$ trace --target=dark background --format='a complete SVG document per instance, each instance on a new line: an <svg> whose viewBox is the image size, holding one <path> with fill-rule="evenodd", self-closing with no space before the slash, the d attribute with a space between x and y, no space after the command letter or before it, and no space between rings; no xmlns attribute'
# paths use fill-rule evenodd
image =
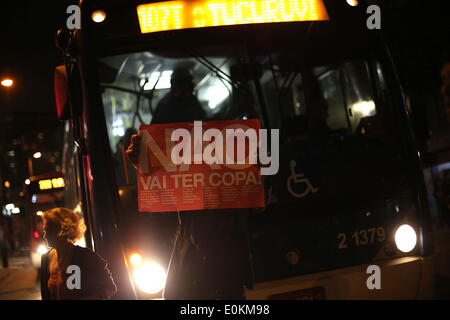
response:
<svg viewBox="0 0 450 320"><path fill-rule="evenodd" d="M42 153L41 159L33 159L33 174L40 174L60 170L60 165L63 131L63 123L59 122L56 114L53 87L53 71L56 65L62 64L62 55L55 45L54 39L56 30L65 24L67 6L75 2L62 0L44 1L2 1L0 11L0 78L9 77L14 80L14 84L11 88L0 87L0 177L4 189L4 181L8 180L12 186L7 190L3 190L9 201L17 201L24 181L29 175L28 158L38 151Z"/></svg>

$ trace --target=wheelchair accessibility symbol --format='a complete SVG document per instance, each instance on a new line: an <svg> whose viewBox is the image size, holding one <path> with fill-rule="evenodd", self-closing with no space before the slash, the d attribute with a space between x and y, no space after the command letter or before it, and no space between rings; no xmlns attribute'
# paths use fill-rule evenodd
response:
<svg viewBox="0 0 450 320"><path fill-rule="evenodd" d="M287 188L290 194L295 197L298 198L302 198L309 194L310 192L315 193L320 190L318 189L320 188L314 188L310 182L304 175L303 173L296 173L295 170L296 163L295 159L290 161L290 166L291 174L288 179L287 182ZM306 189L303 193L299 193L295 192L292 188L292 183L297 184L303 183L306 185Z"/></svg>

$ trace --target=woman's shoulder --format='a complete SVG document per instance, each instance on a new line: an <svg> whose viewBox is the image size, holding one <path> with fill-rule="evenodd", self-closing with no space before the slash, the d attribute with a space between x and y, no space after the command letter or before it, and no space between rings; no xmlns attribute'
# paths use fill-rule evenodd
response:
<svg viewBox="0 0 450 320"><path fill-rule="evenodd" d="M88 248L82 247L75 245L74 248L74 259L76 255L76 257L81 260L88 263L92 263L96 262L97 263L106 264L106 261L99 255L90 249Z"/></svg>

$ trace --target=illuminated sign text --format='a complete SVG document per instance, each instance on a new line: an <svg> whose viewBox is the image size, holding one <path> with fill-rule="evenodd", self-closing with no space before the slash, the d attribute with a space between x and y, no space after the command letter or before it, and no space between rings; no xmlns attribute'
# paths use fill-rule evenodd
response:
<svg viewBox="0 0 450 320"><path fill-rule="evenodd" d="M329 20L324 4L321 0L268 0L234 1L200 0L196 1L169 1L140 5L136 8L142 33L147 33L180 29L247 24L279 22Z"/></svg>

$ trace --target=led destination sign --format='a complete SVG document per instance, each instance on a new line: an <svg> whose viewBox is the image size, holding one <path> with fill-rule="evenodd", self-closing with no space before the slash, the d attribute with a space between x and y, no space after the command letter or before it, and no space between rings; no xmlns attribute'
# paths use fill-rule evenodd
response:
<svg viewBox="0 0 450 320"><path fill-rule="evenodd" d="M167 1L141 5L137 6L137 12L141 29L141 33L148 33L181 29L248 24L282 22L307 21L330 20L322 0L262 0L240 1L196 0L193 1Z"/></svg>

